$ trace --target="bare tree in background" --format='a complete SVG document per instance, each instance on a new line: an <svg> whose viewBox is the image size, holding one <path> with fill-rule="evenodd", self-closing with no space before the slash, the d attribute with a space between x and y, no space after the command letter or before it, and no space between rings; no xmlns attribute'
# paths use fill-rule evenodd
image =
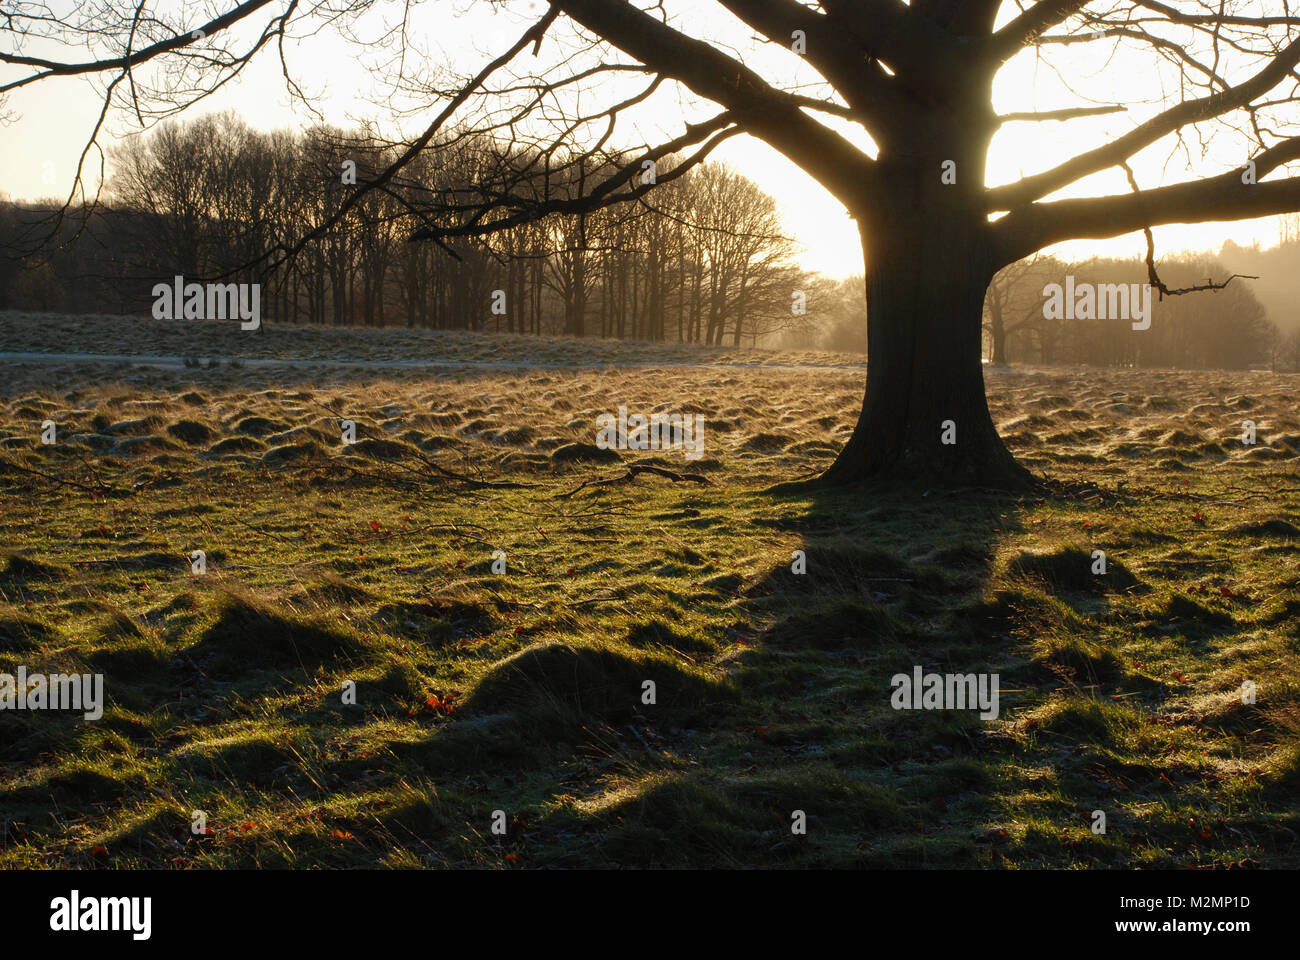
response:
<svg viewBox="0 0 1300 960"><path fill-rule="evenodd" d="M862 413L854 433L822 480L836 482L886 479L915 484L1022 486L1030 479L1002 444L988 413L981 366L982 308L988 284L999 269L1061 240L1118 236L1153 225L1243 219L1300 210L1300 178L1264 179L1300 157L1294 112L1300 29L1289 2L1060 0L1005 4L1000 0L832 0L717 0L720 7L820 76L812 88L774 70L763 76L728 49L688 32L664 5L616 0L552 0L536 22L476 75L438 88L438 113L387 169L357 189L331 218L345 218L368 191L386 189L456 115L526 151L545 184L578 170L603 171L583 180L583 195L555 194L511 163L483 173L480 209L426 225L415 236L445 243L453 237L484 236L551 215L575 216L643 196L703 160L721 141L745 132L772 145L824 186L858 221L866 266L868 370ZM218 12L178 21L121 0L108 0L60 18L42 4L18 3L5 20L2 60L21 71L0 93L54 76L97 75L107 78L105 106L165 114L225 82L260 50L275 49L287 25L338 26L372 6L359 0L303 6L299 0L214 2ZM1175 75L1177 95L1124 133L1013 183L989 187L985 169L992 137L1007 122L1070 121L1124 108L1082 101L1076 109L999 116L992 107L992 83L1004 64L1025 50L1051 63L1055 52L1084 43L1147 54L1152 75ZM1052 195L1151 149L1177 152L1220 133L1240 154L1228 168L1195 180L1143 186L1113 195L1051 200ZM631 163L615 164L630 145L613 143L617 118L670 85L718 108L667 140L637 150ZM536 76L511 66L523 53L539 50L551 32L558 52ZM49 36L69 51L89 44L92 57L28 55L25 40ZM866 153L819 118L855 123L868 133L877 151ZM145 83L143 65L163 66L167 82ZM944 421L956 423L957 443L940 442ZM679 159L647 180L643 171L670 157Z"/></svg>
<svg viewBox="0 0 1300 960"><path fill-rule="evenodd" d="M1300 242L1300 213L1290 213L1280 216L1280 241L1283 245Z"/></svg>
<svg viewBox="0 0 1300 960"><path fill-rule="evenodd" d="M1006 366L1009 362L1007 338L1018 336L1026 340L1031 333L1037 341L1042 362L1046 362L1046 342L1054 322L1044 317L1041 283L1036 283L1044 274L1042 259L1036 255L1005 267L996 274L989 285L984 307L989 343L988 362L994 366Z"/></svg>

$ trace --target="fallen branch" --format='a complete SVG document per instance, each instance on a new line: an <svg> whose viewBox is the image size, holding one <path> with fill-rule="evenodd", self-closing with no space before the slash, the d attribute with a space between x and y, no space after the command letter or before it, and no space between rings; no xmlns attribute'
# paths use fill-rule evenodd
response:
<svg viewBox="0 0 1300 960"><path fill-rule="evenodd" d="M421 460L427 467L446 479L462 483L476 489L486 488L493 489L524 489L537 486L536 484L522 482L498 480L482 480L449 470L435 463L431 459L421 456Z"/></svg>
<svg viewBox="0 0 1300 960"><path fill-rule="evenodd" d="M4 456L0 461L6 467L22 473L37 476L52 482L69 486L100 495L120 495L122 491L96 476L96 485L91 485L45 472L21 463L9 456Z"/></svg>
<svg viewBox="0 0 1300 960"><path fill-rule="evenodd" d="M636 729L633 725L628 724L627 727L641 744L647 752L656 755L657 753Z"/></svg>
<svg viewBox="0 0 1300 960"><path fill-rule="evenodd" d="M341 468L358 477L377 482L404 485L411 488L424 489L438 486L439 479L462 484L472 489L524 489L537 485L512 481L480 480L463 474L455 473L423 459L417 461L420 466L426 466L439 476L431 477L419 470L417 466L392 459L376 458L375 462L394 468L401 473L383 473L367 471L347 463L332 462L330 466Z"/></svg>
<svg viewBox="0 0 1300 960"><path fill-rule="evenodd" d="M558 499L566 499L589 487L609 486L631 482L644 473L649 473L667 478L675 482L692 482L711 486L711 482L706 476L696 473L684 474L650 464L631 464L624 475L597 480L587 480L569 492L558 495Z"/></svg>

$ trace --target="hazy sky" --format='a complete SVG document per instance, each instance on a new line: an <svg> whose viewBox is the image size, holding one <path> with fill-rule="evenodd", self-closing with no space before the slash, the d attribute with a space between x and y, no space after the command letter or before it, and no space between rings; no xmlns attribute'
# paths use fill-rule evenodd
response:
<svg viewBox="0 0 1300 960"><path fill-rule="evenodd" d="M1156 68L1148 55L1136 56L1108 42L1049 48L1051 66L1039 64L1031 54L1022 54L1001 72L995 90L995 106L1000 112L1051 109L1095 103L1130 103L1128 113L1064 122L1007 124L995 139L990 157L989 183L1007 182L1044 168L1125 131L1173 101L1167 91L1177 89L1173 72ZM84 79L46 80L13 96L6 107L20 118L0 129L0 190L14 199L61 195L67 191L76 159L100 109L95 89ZM857 230L844 209L809 177L769 147L746 136L728 142L714 154L750 177L782 204L788 229L803 246L802 264L837 277L862 270ZM290 65L309 92L321 95L319 107L330 122L345 125L359 118L376 117L393 129L383 106L394 99L369 67L386 56L379 48L351 46L329 32L287 45ZM450 62L460 72L469 73L516 40L530 11L536 16L543 4L521 0L503 12L480 0L428 0L415 9L412 33L431 63ZM301 106L292 108L274 51L269 49L237 80L190 111L192 116L214 109L235 109L255 128L303 126L313 119ZM697 2L666 4L684 26L739 53L751 66L784 82L811 82L814 76L789 51L751 41L747 31L714 4ZM1203 150L1197 141L1191 168L1185 155L1171 153L1172 139L1139 155L1133 167L1143 187L1225 170L1245 162L1246 142L1228 136L1215 139ZM1253 221L1159 228L1156 233L1161 255L1185 249L1217 249L1225 239L1269 245L1277 240L1277 218ZM684 108L678 93L663 96L632 119L644 134L679 131ZM1065 256L1128 255L1144 252L1140 234L1105 243L1068 244L1054 249ZM1124 176L1116 171L1086 180L1073 194L1126 192ZM401 13L401 4L382 4L360 24L362 38L379 34L382 23ZM408 132L422 129L432 113L423 111L402 122ZM131 130L135 119L117 115L108 124L113 134ZM149 8L168 12L183 9L178 0L163 0ZM197 25L211 14L188 13L185 25ZM63 56L82 60L85 50L73 50ZM541 59L555 53L549 40ZM94 175L99 161L93 156L88 170ZM694 119L707 114L687 105ZM106 146L116 141L112 134L100 139ZM1009 3L1002 19L1015 13ZM869 142L856 130L856 142Z"/></svg>

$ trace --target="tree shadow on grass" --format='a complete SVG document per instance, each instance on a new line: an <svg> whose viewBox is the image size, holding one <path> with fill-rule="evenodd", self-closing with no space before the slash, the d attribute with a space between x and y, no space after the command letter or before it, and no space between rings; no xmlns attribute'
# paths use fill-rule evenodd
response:
<svg viewBox="0 0 1300 960"><path fill-rule="evenodd" d="M988 723L971 710L894 710L890 678L919 666L927 673L997 673L1007 662L1015 610L989 589L1000 537L1020 532L1021 502L1010 496L873 494L814 488L773 501L748 519L757 540L772 540L762 528L789 536L783 555L767 553L767 568L737 584L727 610L742 649L725 657L737 699L707 730L701 748L707 762L647 776L627 796L617 795L569 828L600 833L602 852L621 863L703 866L977 866L983 853L967 832L940 827L944 819L982 824L994 813L988 794L996 776Z"/></svg>
<svg viewBox="0 0 1300 960"><path fill-rule="evenodd" d="M895 815L887 822L858 826L854 864L893 867L992 865L1005 794L1020 780L1011 761L1021 748L1008 730L1034 675L1061 682L1034 661L1025 639L1053 601L999 560L1005 541L1019 539L1030 500L994 492L916 492L812 487L778 497L771 519L755 522L793 535L788 554L742 592L741 608L758 631L741 661L739 688L756 713L754 760L771 775L796 783L828 767L893 798ZM998 716L984 718L977 704L946 703L932 710L916 702L895 707L893 677L913 678L918 669L924 675L999 675ZM1085 563L1078 575L1087 577L1089 557L1066 549L1048 555L1048 566ZM834 815L847 826L856 822L847 808Z"/></svg>

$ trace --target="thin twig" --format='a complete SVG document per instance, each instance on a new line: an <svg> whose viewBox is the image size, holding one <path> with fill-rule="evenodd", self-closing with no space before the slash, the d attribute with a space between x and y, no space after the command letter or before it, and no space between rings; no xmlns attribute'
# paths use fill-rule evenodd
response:
<svg viewBox="0 0 1300 960"><path fill-rule="evenodd" d="M650 464L631 464L624 475L597 480L587 480L569 492L558 495L558 499L566 499L586 488L621 484L633 481L644 472L666 477L674 482L692 482L704 485L712 485L711 481L704 475L696 473L683 474Z"/></svg>
<svg viewBox="0 0 1300 960"><path fill-rule="evenodd" d="M21 463L6 455L0 461L6 466L20 472L40 477L49 481L70 486L100 495L122 493L118 488L96 477L98 486L94 486L45 472Z"/></svg>

